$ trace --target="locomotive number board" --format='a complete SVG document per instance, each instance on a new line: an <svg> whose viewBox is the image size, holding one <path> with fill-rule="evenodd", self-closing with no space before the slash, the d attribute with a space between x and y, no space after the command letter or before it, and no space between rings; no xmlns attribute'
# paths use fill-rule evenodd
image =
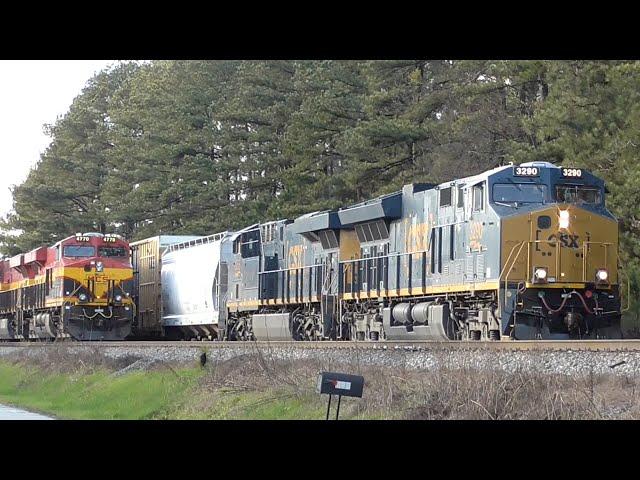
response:
<svg viewBox="0 0 640 480"><path fill-rule="evenodd" d="M540 171L538 167L531 167L517 166L513 168L513 172L514 176L525 177L535 177L539 176Z"/></svg>
<svg viewBox="0 0 640 480"><path fill-rule="evenodd" d="M88 236L76 236L76 241L81 242L90 242L90 237Z"/></svg>
<svg viewBox="0 0 640 480"><path fill-rule="evenodd" d="M106 243L115 243L117 239L116 237L104 237L103 240Z"/></svg>
<svg viewBox="0 0 640 480"><path fill-rule="evenodd" d="M577 168L561 168L562 172L561 172L563 177L576 178L581 178L582 176L582 170Z"/></svg>

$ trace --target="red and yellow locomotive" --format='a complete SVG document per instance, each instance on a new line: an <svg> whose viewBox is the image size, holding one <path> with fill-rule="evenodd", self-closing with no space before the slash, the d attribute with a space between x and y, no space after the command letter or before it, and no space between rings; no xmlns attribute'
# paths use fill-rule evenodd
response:
<svg viewBox="0 0 640 480"><path fill-rule="evenodd" d="M0 339L9 340L35 339L50 340L65 338L80 340L123 340L130 332L135 307L132 301L133 275L128 243L118 236L95 233L86 233L68 237L51 247L43 247L0 261Z"/></svg>

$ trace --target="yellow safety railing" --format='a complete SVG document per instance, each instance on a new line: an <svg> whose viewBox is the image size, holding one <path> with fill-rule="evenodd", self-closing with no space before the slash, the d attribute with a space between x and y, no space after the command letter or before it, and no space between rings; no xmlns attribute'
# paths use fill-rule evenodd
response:
<svg viewBox="0 0 640 480"><path fill-rule="evenodd" d="M505 281L504 294L504 303L506 306L506 295L508 287L508 278L521 255L524 249L524 245L527 244L526 279L524 280L529 281L528 275L532 272L532 246L539 244L548 244L554 248L556 255L554 277L558 279L561 272L561 242L558 240L532 240L518 242L512 247L498 278L499 282ZM584 241L582 247L582 282L589 282L594 280L588 277L587 268L590 249L591 245L600 245L604 247L604 267L608 265L609 249L613 244L608 242Z"/></svg>

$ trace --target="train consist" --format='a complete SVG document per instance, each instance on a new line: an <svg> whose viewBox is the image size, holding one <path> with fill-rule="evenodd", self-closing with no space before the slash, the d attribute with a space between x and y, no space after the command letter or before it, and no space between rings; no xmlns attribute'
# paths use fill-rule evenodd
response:
<svg viewBox="0 0 640 480"><path fill-rule="evenodd" d="M133 335L230 340L460 340L620 338L620 299L617 272L618 250L618 224L606 207L604 182L587 171L537 162L513 166L504 166L474 176L439 184L407 184L401 191L333 211L314 212L295 219L273 221L207 237L156 237L132 244L132 258L135 269L137 310Z"/></svg>
<svg viewBox="0 0 640 480"><path fill-rule="evenodd" d="M133 282L133 272L129 255L129 244L118 236L95 233L86 233L68 237L50 247L43 247L0 261L0 340L54 340L59 339L92 340L123 340L130 334L135 308L131 297Z"/></svg>

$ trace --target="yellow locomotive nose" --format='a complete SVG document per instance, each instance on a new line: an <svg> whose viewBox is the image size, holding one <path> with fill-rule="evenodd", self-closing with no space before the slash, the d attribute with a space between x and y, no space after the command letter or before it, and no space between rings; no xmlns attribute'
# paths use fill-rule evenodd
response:
<svg viewBox="0 0 640 480"><path fill-rule="evenodd" d="M93 304L104 305L109 302L124 303L128 302L128 297L120 288L126 280L130 280L130 270L122 268L102 268L99 270L96 263L96 271L85 271L83 277L83 284L91 296L88 302Z"/></svg>
<svg viewBox="0 0 640 480"><path fill-rule="evenodd" d="M557 205L513 217L504 219L502 259L504 265L513 265L509 274L509 279L521 279L529 286L561 287L578 288L587 283L602 285L618 284L616 268L618 245L617 224L614 220L594 213L574 205ZM528 239L522 232L529 232Z"/></svg>

